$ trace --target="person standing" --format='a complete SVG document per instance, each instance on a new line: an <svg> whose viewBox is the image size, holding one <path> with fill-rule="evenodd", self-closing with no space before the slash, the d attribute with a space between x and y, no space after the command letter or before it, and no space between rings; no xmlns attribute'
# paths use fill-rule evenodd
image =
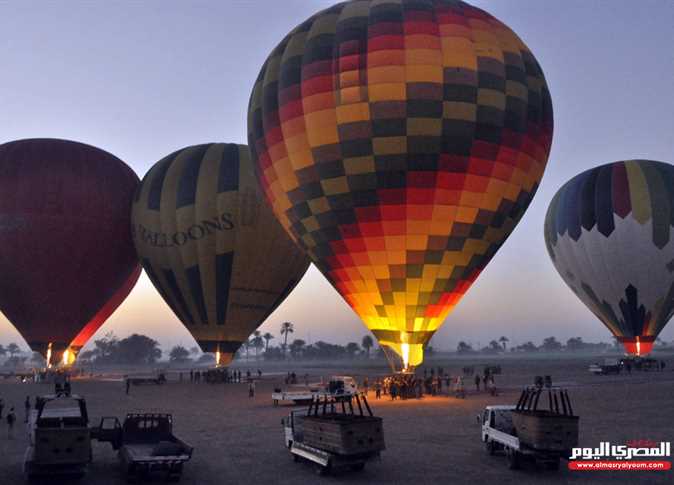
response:
<svg viewBox="0 0 674 485"><path fill-rule="evenodd" d="M130 380L128 376L127 376L125 380L126 391L126 395L129 395L130 387Z"/></svg>
<svg viewBox="0 0 674 485"><path fill-rule="evenodd" d="M255 397L255 382L254 380L250 380L248 388L249 392L249 398L251 398L251 399Z"/></svg>
<svg viewBox="0 0 674 485"><path fill-rule="evenodd" d="M375 382L375 399L379 400L381 397L382 387L381 383L379 379L378 378Z"/></svg>
<svg viewBox="0 0 674 485"><path fill-rule="evenodd" d="M363 384L364 394L367 396L369 389L369 381L367 376L365 376L364 379Z"/></svg>
<svg viewBox="0 0 674 485"><path fill-rule="evenodd" d="M24 403L25 413L25 418L24 423L28 423L31 406L30 401L30 397L28 396L27 395Z"/></svg>
<svg viewBox="0 0 674 485"><path fill-rule="evenodd" d="M476 388L476 390L479 394L480 388L480 382L481 380L479 375L476 375L474 379L474 381Z"/></svg>
<svg viewBox="0 0 674 485"><path fill-rule="evenodd" d="M6 417L6 421L8 425L8 439L13 439L14 435L14 424L16 420L15 412L14 411L14 406L10 407L9 411Z"/></svg>
<svg viewBox="0 0 674 485"><path fill-rule="evenodd" d="M496 396L496 393L495 380L493 375L490 375L489 382L489 391L491 396Z"/></svg>

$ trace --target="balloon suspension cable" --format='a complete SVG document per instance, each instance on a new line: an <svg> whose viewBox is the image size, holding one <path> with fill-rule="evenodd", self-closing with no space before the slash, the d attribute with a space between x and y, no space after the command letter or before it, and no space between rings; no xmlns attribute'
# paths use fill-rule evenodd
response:
<svg viewBox="0 0 674 485"><path fill-rule="evenodd" d="M391 348L386 345L381 345L381 348L388 363L392 373L396 374L400 372L400 368L404 370L404 366L401 357Z"/></svg>

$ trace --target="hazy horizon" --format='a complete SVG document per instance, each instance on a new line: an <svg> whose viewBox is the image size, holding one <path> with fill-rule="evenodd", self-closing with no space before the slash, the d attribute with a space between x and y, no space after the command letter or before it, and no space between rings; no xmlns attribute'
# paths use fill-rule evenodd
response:
<svg viewBox="0 0 674 485"><path fill-rule="evenodd" d="M187 2L165 1L71 2L67 4L39 2L0 3L0 52L4 66L0 89L0 143L22 138L45 137L72 139L97 146L123 159L141 178L158 159L182 147L207 142L246 142L246 111L252 84L270 50L297 24L334 1L290 1L282 2ZM671 94L674 77L674 2L649 0L636 7L633 1L503 2L482 0L469 2L484 9L511 27L532 50L545 72L555 111L555 131L551 155L540 189L520 224L432 340L435 349L454 349L460 340L482 345L504 334L514 344L554 335L562 341L578 335L587 341L611 341L611 334L567 288L549 260L543 240L543 221L549 200L563 183L586 168L617 160L644 158L674 163L674 98ZM295 323L293 338L338 342L359 341L368 333L358 318L313 265L293 293L259 329L279 337L279 326L284 320ZM165 351L178 342L189 348L196 344L143 274L135 289L94 338L113 330L120 338L136 331L160 341ZM3 316L0 320L0 343L25 343ZM674 324L670 323L660 335L666 341L674 339Z"/></svg>

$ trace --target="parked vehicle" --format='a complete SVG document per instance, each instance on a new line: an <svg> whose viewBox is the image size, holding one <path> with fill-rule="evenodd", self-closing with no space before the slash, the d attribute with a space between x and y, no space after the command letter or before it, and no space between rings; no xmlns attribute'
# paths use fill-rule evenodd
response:
<svg viewBox="0 0 674 485"><path fill-rule="evenodd" d="M31 412L28 425L29 439L29 445L26 451L24 461L24 472L29 479L41 476L49 476L64 475L80 477L84 475L92 458L91 437L88 425L88 417L85 398L75 395L45 395L37 398L36 409Z"/></svg>
<svg viewBox="0 0 674 485"><path fill-rule="evenodd" d="M272 394L273 405L277 405L281 402L286 402L291 401L297 405L305 405L309 404L315 399L322 396L331 395L339 396L344 395L354 395L358 392L358 388L355 379L349 376L332 376L326 385L318 387L289 391L284 391L276 388Z"/></svg>
<svg viewBox="0 0 674 485"><path fill-rule="evenodd" d="M113 448L117 450L121 466L129 479L141 478L153 472L165 472L168 479L180 479L184 463L190 460L193 450L191 446L173 435L173 419L171 414L145 413L127 415L122 425L116 417L102 417L99 427L95 431L96 438L100 441L110 442Z"/></svg>
<svg viewBox="0 0 674 485"><path fill-rule="evenodd" d="M385 449L382 419L373 415L365 397L357 394L337 397L327 396L316 398L308 410L293 411L282 422L285 434L285 444L295 461L303 460L314 464L317 473L322 475L339 469L363 470L367 461L379 457L381 452Z"/></svg>
<svg viewBox="0 0 674 485"><path fill-rule="evenodd" d="M552 469L559 469L560 459L568 459L572 449L578 445L578 431L579 417L574 415L566 389L531 387L524 390L517 405L507 405L487 406L478 419L481 425L481 438L489 455L493 455L498 451L503 451L508 459L510 469L519 469L522 459L529 458L538 465L542 465ZM538 407L542 393L547 393L548 409Z"/></svg>
<svg viewBox="0 0 674 485"><path fill-rule="evenodd" d="M127 379L131 385L137 385L152 384L161 385L167 382L165 373L161 372L154 375L128 376Z"/></svg>
<svg viewBox="0 0 674 485"><path fill-rule="evenodd" d="M621 372L623 365L622 361L615 359L606 358L602 364L596 363L591 364L588 369L590 372L596 375L619 374Z"/></svg>

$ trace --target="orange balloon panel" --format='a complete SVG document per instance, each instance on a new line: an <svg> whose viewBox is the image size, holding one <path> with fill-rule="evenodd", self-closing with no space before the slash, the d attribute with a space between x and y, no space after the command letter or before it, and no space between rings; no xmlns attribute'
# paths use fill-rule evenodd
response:
<svg viewBox="0 0 674 485"><path fill-rule="evenodd" d="M541 180L549 152L553 128L551 99L540 67L524 43L506 26L482 10L461 2L403 0L399 2L360 1L342 3L319 13L298 26L271 52L254 86L249 108L249 141L259 181L279 220L380 341L394 348L409 365L421 363L424 346L509 235L528 206Z"/></svg>

